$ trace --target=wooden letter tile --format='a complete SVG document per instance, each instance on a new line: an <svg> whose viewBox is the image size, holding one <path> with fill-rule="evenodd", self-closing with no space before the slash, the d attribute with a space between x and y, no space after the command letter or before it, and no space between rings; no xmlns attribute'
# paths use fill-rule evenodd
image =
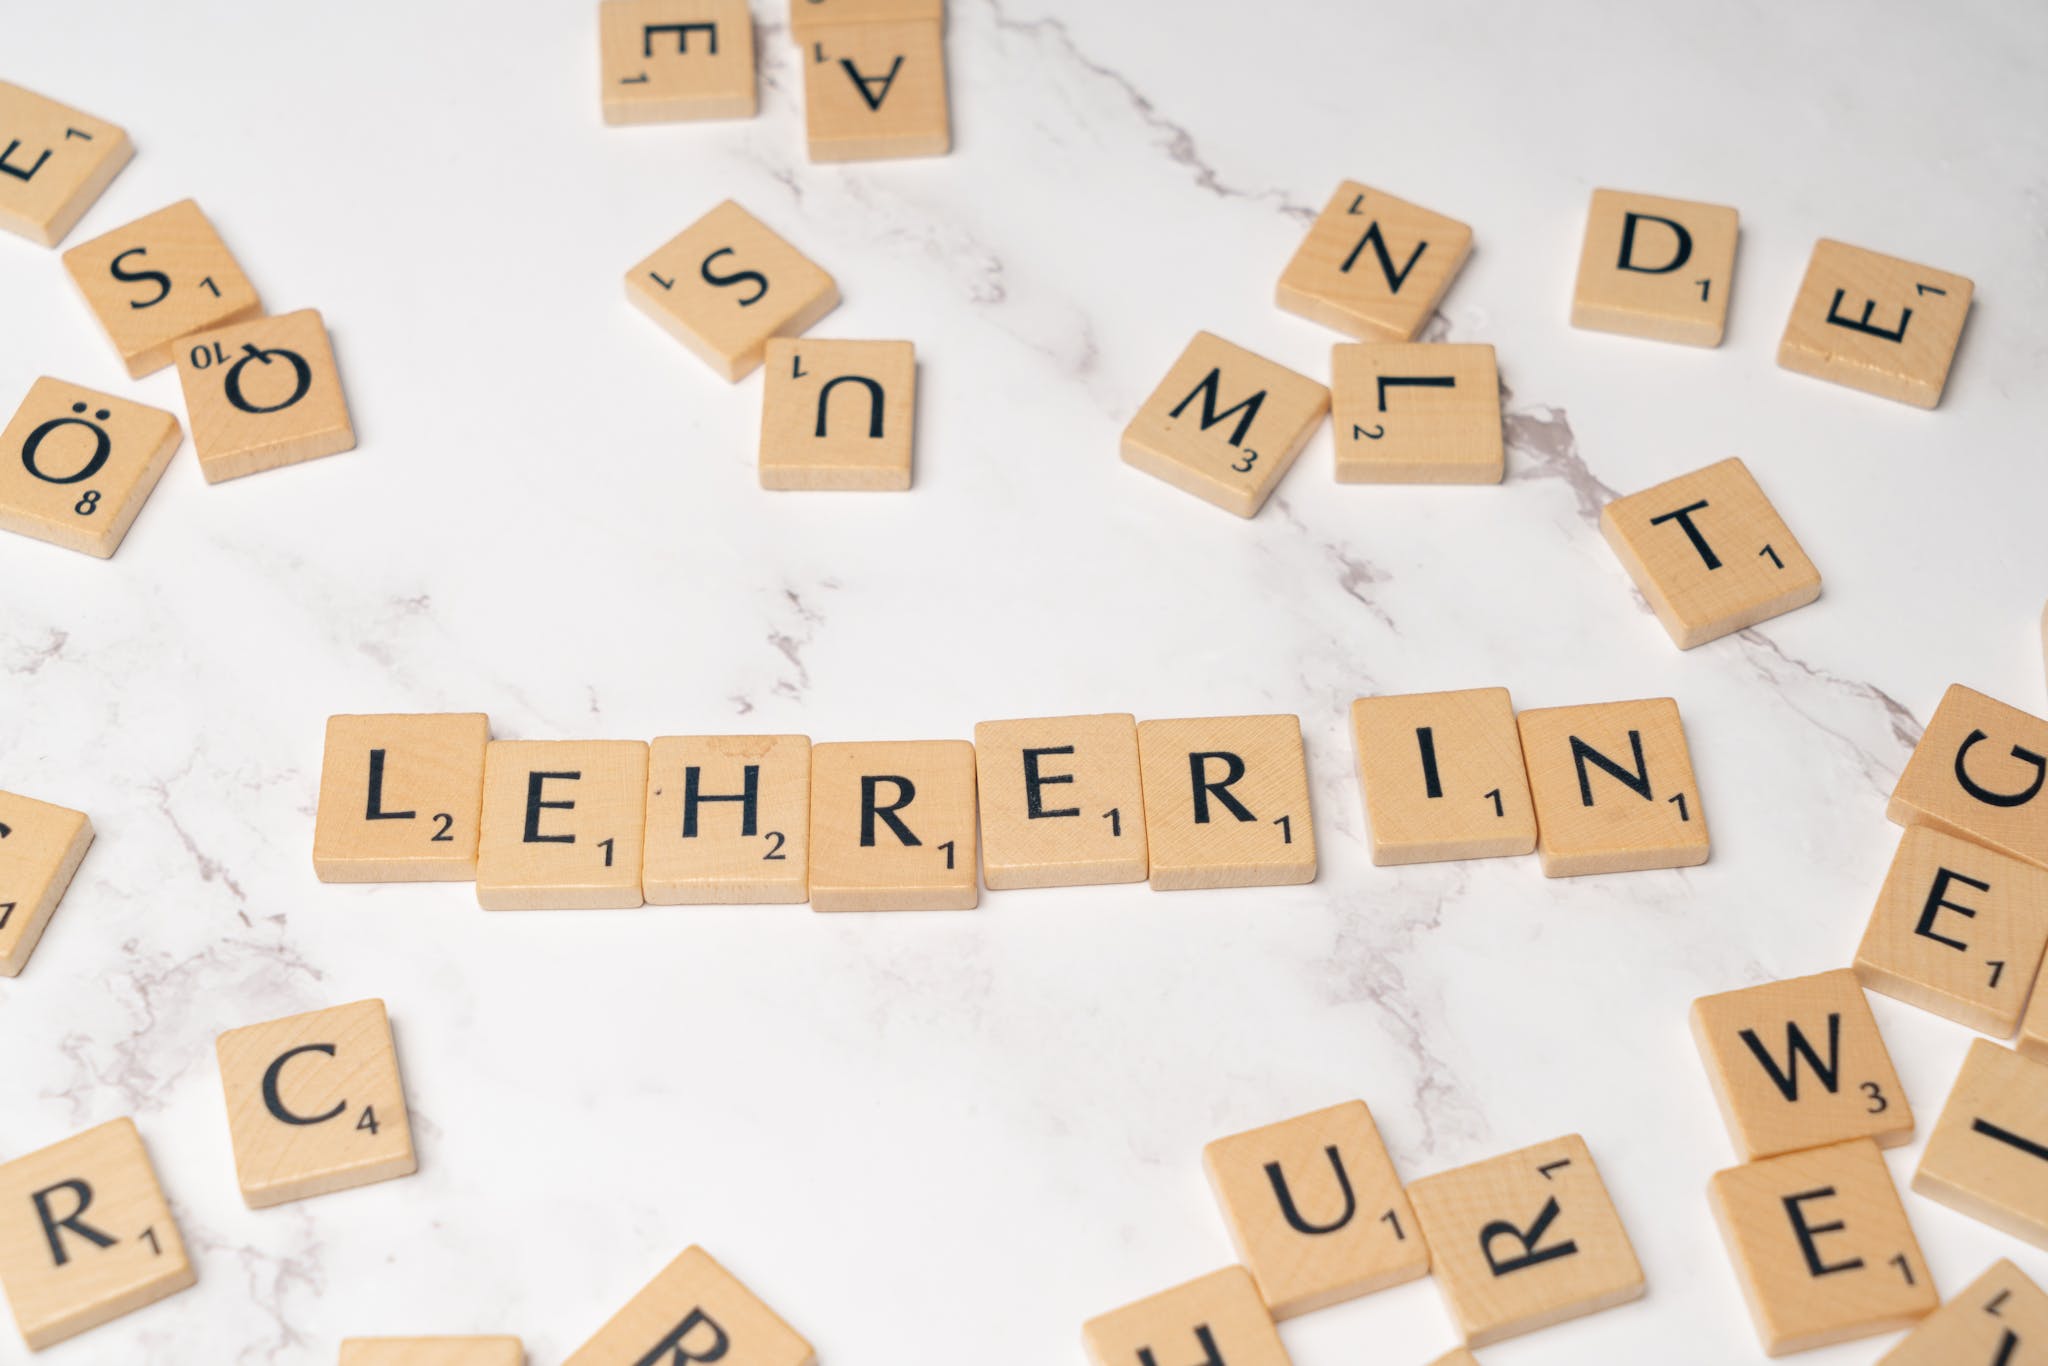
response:
<svg viewBox="0 0 2048 1366"><path fill-rule="evenodd" d="M1934 408L1940 400L1971 301L1974 284L1967 278L1823 238L1816 245L1779 346L1778 361L1781 367L1924 408Z"/></svg>
<svg viewBox="0 0 2048 1366"><path fill-rule="evenodd" d="M1240 1256L1275 1319L1285 1319L1421 1277L1429 1272L1430 1256L1411 1207L1366 1104L1354 1101L1209 1143L1203 1162Z"/></svg>
<svg viewBox="0 0 2048 1366"><path fill-rule="evenodd" d="M1125 462L1241 517L1255 516L1330 409L1329 389L1291 370L1205 332L1198 333L1123 433L1122 454Z"/></svg>
<svg viewBox="0 0 2048 1366"><path fill-rule="evenodd" d="M1517 719L1538 822L1538 852L1545 875L1551 877L1694 866L1709 857L1709 836L1677 705L1664 698L1534 710L1521 713Z"/></svg>
<svg viewBox="0 0 2048 1366"><path fill-rule="evenodd" d="M816 1358L810 1344L700 1247L691 1246L666 1267L564 1364L568 1366L669 1366L673 1363L723 1361L729 1366L812 1366Z"/></svg>
<svg viewBox="0 0 2048 1366"><path fill-rule="evenodd" d="M1601 514L1601 531L1677 646L1686 650L1814 602L1822 592L1819 573L1740 459L1731 458L1606 505Z"/></svg>
<svg viewBox="0 0 2048 1366"><path fill-rule="evenodd" d="M658 737L651 747L646 804L647 836L641 887L648 905L800 904L809 897L811 741L803 735Z"/></svg>
<svg viewBox="0 0 2048 1366"><path fill-rule="evenodd" d="M1340 483L1499 484L1505 473L1499 380L1494 350L1490 345L1382 343L1333 346L1333 419L1337 438L1336 477Z"/></svg>
<svg viewBox="0 0 2048 1366"><path fill-rule="evenodd" d="M1718 347L1723 340L1739 226L1738 213L1731 207L1602 189L1593 192L1570 318L1574 327L1707 347Z"/></svg>
<svg viewBox="0 0 2048 1366"><path fill-rule="evenodd" d="M485 753L489 740L489 718L479 714L336 715L327 722L312 860L319 880L340 883L474 880L476 873Z"/></svg>
<svg viewBox="0 0 2048 1366"><path fill-rule="evenodd" d="M812 751L810 900L816 911L923 910L973 909L978 903L975 758L972 745L958 741L819 744Z"/></svg>
<svg viewBox="0 0 2048 1366"><path fill-rule="evenodd" d="M1469 252L1472 238L1469 226L1349 180L1339 187L1279 279L1277 306L1364 341L1411 341L1429 321Z"/></svg>
<svg viewBox="0 0 2048 1366"><path fill-rule="evenodd" d="M1440 1290L1469 1346L1481 1346L1638 1299L1646 1283L1631 1243L1581 1136L1569 1136L1416 1181L1408 1191L1432 1255Z"/></svg>
<svg viewBox="0 0 2048 1366"><path fill-rule="evenodd" d="M356 440L329 338L319 311L307 308L290 314L261 318L191 337L180 343L177 364L202 474L212 484L352 450Z"/></svg>
<svg viewBox="0 0 2048 1366"><path fill-rule="evenodd" d="M263 1208L412 1174L417 1166L392 1034L383 1001L372 999L227 1031L216 1042L238 1178L245 1202L252 1208Z"/></svg>
<svg viewBox="0 0 2048 1366"><path fill-rule="evenodd" d="M47 247L62 241L133 155L133 147L124 130L18 86L0 80L0 227Z"/></svg>
<svg viewBox="0 0 2048 1366"><path fill-rule="evenodd" d="M1866 986L1996 1036L2009 1039L2018 1024L2048 943L2048 871L1925 827L1911 827L1903 837L1857 953L1854 967Z"/></svg>
<svg viewBox="0 0 2048 1366"><path fill-rule="evenodd" d="M1698 998L1691 1010L1692 1030L1737 1153L1749 1161L1868 1136L1887 1148L1908 1142L1914 1129L1912 1113L1855 972L1844 969Z"/></svg>
<svg viewBox="0 0 2048 1366"><path fill-rule="evenodd" d="M118 351L131 378L139 378L173 364L182 337L259 315L261 306L256 292L202 210L189 198L64 252L63 263Z"/></svg>
<svg viewBox="0 0 2048 1366"><path fill-rule="evenodd" d="M1129 714L982 722L975 729L984 882L993 890L1140 882L1148 877L1149 863L1136 723Z"/></svg>
<svg viewBox="0 0 2048 1366"><path fill-rule="evenodd" d="M1159 891L1303 884L1315 880L1317 864L1305 755L1298 717L1287 714L1147 721L1138 726L1152 889Z"/></svg>
<svg viewBox="0 0 2048 1366"><path fill-rule="evenodd" d="M342 1340L338 1366L525 1366L526 1358L521 1339L508 1336L463 1337L361 1338Z"/></svg>
<svg viewBox="0 0 2048 1366"><path fill-rule="evenodd" d="M602 107L605 123L615 125L754 117L757 111L754 33L747 0L604 0L600 7Z"/></svg>
<svg viewBox="0 0 2048 1366"><path fill-rule="evenodd" d="M766 489L901 491L912 487L916 365L914 346L911 342L773 339L767 343L759 474Z"/></svg>
<svg viewBox="0 0 2048 1366"><path fill-rule="evenodd" d="M1960 685L1950 685L1891 795L1887 814L1896 824L1922 825L1984 845L2037 866L2048 865L2048 722Z"/></svg>
<svg viewBox="0 0 2048 1366"><path fill-rule="evenodd" d="M1879 1148L1866 1138L1834 1146L1793 1153L1721 1171L1710 1180L1709 1199L1767 1356L1777 1356L1897 1330L1915 1323L1937 1307L1938 1295Z"/></svg>
<svg viewBox="0 0 2048 1366"><path fill-rule="evenodd" d="M717 206L627 273L627 298L724 378L734 382L761 366L769 338L800 335L838 305L839 293L833 278L730 199Z"/></svg>
<svg viewBox="0 0 2048 1366"><path fill-rule="evenodd" d="M2029 999L2020 1023L2020 1031L2016 1046L2019 1053L2037 1062L2048 1064L2048 991L2035 990ZM2048 966L2048 960L2044 960L2044 966Z"/></svg>
<svg viewBox="0 0 2048 1366"><path fill-rule="evenodd" d="M642 906L641 876L649 746L639 741L491 741L486 753L477 879L478 901L486 909L624 909Z"/></svg>
<svg viewBox="0 0 2048 1366"><path fill-rule="evenodd" d="M17 977L25 966L95 836L89 818L80 812L0 791L0 976Z"/></svg>
<svg viewBox="0 0 2048 1366"><path fill-rule="evenodd" d="M1536 847L1537 828L1512 701L1504 687L1356 699L1351 708L1352 735L1370 829L1372 861L1378 866L1528 854Z"/></svg>
<svg viewBox="0 0 2048 1366"><path fill-rule="evenodd" d="M806 44L820 30L844 24L923 21L942 26L945 18L944 0L789 0L789 27L792 37L800 44Z"/></svg>
<svg viewBox="0 0 2048 1366"><path fill-rule="evenodd" d="M860 23L810 30L804 47L804 88L809 159L816 163L945 155L950 149L950 117L943 35L939 25L928 21Z"/></svg>
<svg viewBox="0 0 2048 1366"><path fill-rule="evenodd" d="M1464 1348L1458 1348L1436 1359L1429 1366L1479 1366L1477 1359L1470 1351Z"/></svg>
<svg viewBox="0 0 2048 1366"><path fill-rule="evenodd" d="M2048 1343L2048 1297L2010 1261L2001 1259L1958 1295L1926 1319L1876 1364L1882 1366L2020 1366Z"/></svg>
<svg viewBox="0 0 2048 1366"><path fill-rule="evenodd" d="M182 440L182 429L170 413L49 378L38 379L0 438L0 528L105 559L113 556Z"/></svg>
<svg viewBox="0 0 2048 1366"><path fill-rule="evenodd" d="M133 1120L124 1118L103 1124L0 1167L0 1282L28 1348L37 1351L142 1308L194 1284L196 1275Z"/></svg>
<svg viewBox="0 0 2048 1366"><path fill-rule="evenodd" d="M1911 1184L1915 1191L2014 1236L2048 1249L2048 1067L1982 1038L1973 1043L1923 1153Z"/></svg>
<svg viewBox="0 0 2048 1366"><path fill-rule="evenodd" d="M1083 1340L1092 1366L1165 1366L1166 1362L1196 1361L1233 1366L1289 1366L1290 1360L1249 1273L1234 1265L1088 1321L1083 1328Z"/></svg>

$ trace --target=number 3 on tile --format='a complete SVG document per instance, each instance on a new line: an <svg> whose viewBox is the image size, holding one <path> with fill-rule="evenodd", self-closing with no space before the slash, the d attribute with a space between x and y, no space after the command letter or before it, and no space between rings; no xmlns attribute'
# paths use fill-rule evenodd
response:
<svg viewBox="0 0 2048 1366"><path fill-rule="evenodd" d="M1247 450L1240 462L1232 464L1231 468L1234 472L1243 473L1248 473L1252 472L1259 458L1259 452Z"/></svg>

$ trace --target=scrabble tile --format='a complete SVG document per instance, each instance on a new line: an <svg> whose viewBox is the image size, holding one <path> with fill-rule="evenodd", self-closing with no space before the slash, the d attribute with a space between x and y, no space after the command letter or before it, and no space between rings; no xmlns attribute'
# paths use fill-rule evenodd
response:
<svg viewBox="0 0 2048 1366"><path fill-rule="evenodd" d="M1378 866L1528 854L1536 847L1537 825L1510 695L1503 687L1461 691L1359 698L1351 706L1351 730L1370 831L1372 861Z"/></svg>
<svg viewBox="0 0 2048 1366"><path fill-rule="evenodd" d="M177 419L167 412L47 377L38 379L0 437L0 528L104 559L115 553L183 438Z"/></svg>
<svg viewBox="0 0 2048 1366"><path fill-rule="evenodd" d="M754 33L747 0L604 0L600 7L602 103L604 122L613 125L752 118L757 111Z"/></svg>
<svg viewBox="0 0 2048 1366"><path fill-rule="evenodd" d="M341 1341L339 1366L525 1366L526 1358L521 1339L508 1336L463 1337L359 1338Z"/></svg>
<svg viewBox="0 0 2048 1366"><path fill-rule="evenodd" d="M1843 1144L1783 1155L1717 1172L1710 1180L1709 1199L1767 1356L1778 1356L1910 1327L1937 1307L1938 1295L1879 1148L1867 1138Z"/></svg>
<svg viewBox="0 0 2048 1366"><path fill-rule="evenodd" d="M1593 192L1574 292L1571 320L1575 327L1713 348L1723 341L1740 220L1734 207L1602 189Z"/></svg>
<svg viewBox="0 0 2048 1366"><path fill-rule="evenodd" d="M1353 1101L1209 1143L1203 1163L1239 1254L1274 1319L1286 1319L1427 1275L1431 1259L1407 1196L1365 1103Z"/></svg>
<svg viewBox="0 0 2048 1366"><path fill-rule="evenodd" d="M1868 1136L1886 1148L1908 1142L1914 1129L1912 1112L1855 972L1842 969L1697 998L1691 1009L1692 1032L1738 1155L1748 1161Z"/></svg>
<svg viewBox="0 0 2048 1366"><path fill-rule="evenodd" d="M1517 720L1538 823L1537 850L1544 874L1553 877L1692 866L1706 862L1710 840L1677 706L1669 697L1522 711Z"/></svg>
<svg viewBox="0 0 2048 1366"><path fill-rule="evenodd" d="M149 1305L194 1284L195 1273L134 1121L125 1118L105 1123L0 1166L0 1280L20 1332L31 1350L40 1350Z"/></svg>
<svg viewBox="0 0 2048 1366"><path fill-rule="evenodd" d="M840 300L834 279L732 200L721 203L627 273L627 298L724 378L735 382L762 365L769 338L800 335L832 310Z"/></svg>
<svg viewBox="0 0 2048 1366"><path fill-rule="evenodd" d="M122 358L130 378L139 378L173 364L182 338L261 314L259 297L205 214L188 198L64 252L63 263Z"/></svg>
<svg viewBox="0 0 2048 1366"><path fill-rule="evenodd" d="M892 23L908 21L926 21L943 26L945 15L944 0L789 0L789 31L799 45L807 43L819 31L833 26L857 23Z"/></svg>
<svg viewBox="0 0 2048 1366"><path fill-rule="evenodd" d="M1816 245L1777 352L1780 367L1924 408L1934 408L1940 400L1971 301L1973 285L1970 279L1823 238Z"/></svg>
<svg viewBox="0 0 2048 1366"><path fill-rule="evenodd" d="M477 877L478 901L486 909L620 909L640 907L649 746L640 741L492 741L486 751Z"/></svg>
<svg viewBox="0 0 2048 1366"><path fill-rule="evenodd" d="M816 911L932 910L971 909L978 904L975 758L972 745L958 741L818 744L812 750L810 901Z"/></svg>
<svg viewBox="0 0 2048 1366"><path fill-rule="evenodd" d="M1631 1243L1582 1137L1569 1136L1416 1181L1408 1190L1433 1258L1433 1273L1467 1345L1477 1347L1641 1298L1646 1284Z"/></svg>
<svg viewBox="0 0 2048 1366"><path fill-rule="evenodd" d="M2039 1247L2048 1247L2048 1067L1987 1040L1974 1041L1924 1149L1912 1181L1914 1191Z"/></svg>
<svg viewBox="0 0 2048 1366"><path fill-rule="evenodd" d="M1932 827L2038 866L2048 867L2048 722L1960 685L1949 686L1890 797L1887 814L1895 824Z"/></svg>
<svg viewBox="0 0 2048 1366"><path fill-rule="evenodd" d="M392 1034L383 1001L373 999L225 1031L215 1041L238 1179L246 1204L263 1208L413 1174L417 1164Z"/></svg>
<svg viewBox="0 0 2048 1366"><path fill-rule="evenodd" d="M177 364L202 474L208 483L216 483L352 450L356 440L329 338L319 311L308 309L289 314L260 318L191 337L180 343Z"/></svg>
<svg viewBox="0 0 2048 1366"><path fill-rule="evenodd" d="M2023 1366L2022 1345L2037 1351L2048 1342L2048 1297L2009 1260L2000 1259L1959 1295L1924 1320L1901 1342L1879 1359L1878 1366L1954 1366L1958 1363L1980 1363L1984 1366Z"/></svg>
<svg viewBox="0 0 2048 1366"><path fill-rule="evenodd" d="M312 857L317 877L325 883L471 881L476 876L485 753L490 738L488 717L482 713L440 714L336 715L327 721Z"/></svg>
<svg viewBox="0 0 2048 1366"><path fill-rule="evenodd" d="M856 490L873 491L907 490L912 486L916 367L914 346L911 342L775 339L768 342L759 471L764 489Z"/></svg>
<svg viewBox="0 0 2048 1366"><path fill-rule="evenodd" d="M1333 418L1337 438L1336 477L1339 483L1499 484L1505 472L1500 389L1494 350L1490 345L1378 343L1333 346Z"/></svg>
<svg viewBox="0 0 2048 1366"><path fill-rule="evenodd" d="M1429 1366L1480 1366L1477 1360L1468 1349L1458 1348L1436 1359Z"/></svg>
<svg viewBox="0 0 2048 1366"><path fill-rule="evenodd" d="M736 904L792 904L806 901L809 881L811 741L804 735L657 737L651 748L646 792L646 843L641 883L646 902L655 905Z"/></svg>
<svg viewBox="0 0 2048 1366"><path fill-rule="evenodd" d="M1430 319L1470 251L1472 236L1469 226L1352 181L1342 182L1279 279L1276 298L1278 306L1360 340L1403 342L1414 339Z"/></svg>
<svg viewBox="0 0 2048 1366"><path fill-rule="evenodd" d="M2020 1031L2016 1046L2018 1053L2037 1062L2048 1064L2048 991L2035 990L2030 997L2020 1023Z"/></svg>
<svg viewBox="0 0 2048 1366"><path fill-rule="evenodd" d="M1136 722L1129 713L984 722L975 727L983 877L990 890L1141 882L1150 873Z"/></svg>
<svg viewBox="0 0 2048 1366"><path fill-rule="evenodd" d="M943 35L939 26L928 21L864 23L815 29L807 35L803 63L807 150L811 162L841 162L944 155L951 149L950 117Z"/></svg>
<svg viewBox="0 0 2048 1366"><path fill-rule="evenodd" d="M2048 872L1926 827L1912 827L1903 836L1856 955L1855 969L1865 986L2001 1038L2009 1038L2017 1027L2048 943Z"/></svg>
<svg viewBox="0 0 2048 1366"><path fill-rule="evenodd" d="M673 1363L724 1361L729 1366L812 1366L816 1358L810 1344L700 1247L692 1246L678 1256L570 1358L564 1366L669 1366Z"/></svg>
<svg viewBox="0 0 2048 1366"><path fill-rule="evenodd" d="M1328 412L1331 400L1327 388L1277 364L1205 332L1197 334L1122 434L1123 461L1243 518L1258 512Z"/></svg>
<svg viewBox="0 0 2048 1366"><path fill-rule="evenodd" d="M1165 1362L1203 1360L1235 1366L1289 1366L1290 1360L1249 1273L1234 1265L1088 1321L1083 1328L1083 1340L1092 1366L1162 1366Z"/></svg>
<svg viewBox="0 0 2048 1366"><path fill-rule="evenodd" d="M15 85L0 80L0 227L45 246L55 246L63 239L132 157L133 147L123 129Z"/></svg>
<svg viewBox="0 0 2048 1366"><path fill-rule="evenodd" d="M84 813L0 791L0 976L17 977L25 966L94 838L91 822Z"/></svg>
<svg viewBox="0 0 2048 1366"><path fill-rule="evenodd" d="M1740 459L1730 458L1605 505L1600 516L1602 533L1676 645L1688 650L1816 601L1822 589L1819 573Z"/></svg>
<svg viewBox="0 0 2048 1366"><path fill-rule="evenodd" d="M1157 891L1302 884L1313 881L1318 870L1304 751L1298 717L1288 714L1144 721L1138 728L1152 888Z"/></svg>

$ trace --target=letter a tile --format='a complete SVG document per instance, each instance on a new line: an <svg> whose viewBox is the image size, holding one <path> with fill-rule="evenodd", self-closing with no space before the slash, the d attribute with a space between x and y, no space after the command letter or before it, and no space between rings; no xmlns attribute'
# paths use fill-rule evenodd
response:
<svg viewBox="0 0 2048 1366"><path fill-rule="evenodd" d="M1285 1319L1421 1277L1429 1271L1430 1257L1409 1201L1366 1104L1354 1101L1209 1143L1204 1152L1205 1168L1240 1255L1275 1319Z"/></svg>
<svg viewBox="0 0 2048 1366"><path fill-rule="evenodd" d="M125 1118L103 1124L0 1167L0 1282L28 1348L37 1351L142 1308L194 1284L195 1273L140 1136L132 1121Z"/></svg>
<svg viewBox="0 0 2048 1366"><path fill-rule="evenodd" d="M171 413L49 378L38 379L0 438L0 528L104 559L112 557L180 444L184 433Z"/></svg>
<svg viewBox="0 0 2048 1366"><path fill-rule="evenodd" d="M133 146L123 129L10 83L0 81L0 227L47 247L59 244L133 156Z"/></svg>
<svg viewBox="0 0 2048 1366"><path fill-rule="evenodd" d="M1877 1366L2024 1366L2029 1356L2019 1350L2025 1345L2035 1356L2048 1340L2048 1296L2011 1262L2001 1259L1878 1360Z"/></svg>
<svg viewBox="0 0 2048 1366"><path fill-rule="evenodd" d="M1866 986L2001 1038L2010 1038L2019 1022L2048 942L2048 871L1925 827L1911 827L1902 838L1856 956L1855 969Z"/></svg>
<svg viewBox="0 0 2048 1366"><path fill-rule="evenodd" d="M1144 1366L1171 1361L1225 1363L1229 1366L1290 1366L1290 1360L1249 1273L1234 1265L1088 1321L1083 1328L1083 1340L1092 1366Z"/></svg>
<svg viewBox="0 0 2048 1366"><path fill-rule="evenodd" d="M506 1336L465 1337L358 1338L341 1341L339 1366L525 1366L526 1358L520 1338Z"/></svg>
<svg viewBox="0 0 2048 1366"><path fill-rule="evenodd" d="M2048 867L2048 722L1957 684L1946 692L1892 793L1886 814L1899 825L1928 827L1977 843L2038 866Z"/></svg>
<svg viewBox="0 0 2048 1366"><path fill-rule="evenodd" d="M1503 687L1356 699L1351 710L1353 739L1371 834L1372 860L1379 866L1528 854L1536 847L1537 825L1510 695Z"/></svg>
<svg viewBox="0 0 2048 1366"><path fill-rule="evenodd" d="M940 25L926 21L843 25L811 31L802 56L809 160L822 163L945 155L950 149L950 113L943 37Z"/></svg>
<svg viewBox="0 0 2048 1366"><path fill-rule="evenodd" d="M812 750L811 823L813 838L810 895L816 911L947 910L975 908L979 895L975 756L971 745L960 741L819 744Z"/></svg>
<svg viewBox="0 0 2048 1366"><path fill-rule="evenodd" d="M13 977L21 973L95 837L85 813L0 791L0 976Z"/></svg>
<svg viewBox="0 0 2048 1366"><path fill-rule="evenodd" d="M1472 235L1468 225L1348 180L1338 188L1279 279L1276 298L1278 306L1360 340L1391 342L1412 341L1432 316L1470 251Z"/></svg>
<svg viewBox="0 0 2048 1366"><path fill-rule="evenodd" d="M1987 1040L1974 1041L1921 1157L1911 1185L1916 1192L2035 1245L2048 1249L2048 1067Z"/></svg>
<svg viewBox="0 0 2048 1366"><path fill-rule="evenodd" d="M1738 212L1731 207L1602 189L1593 192L1573 299L1571 322L1576 327L1706 347L1720 346L1724 335L1739 227Z"/></svg>
<svg viewBox="0 0 2048 1366"><path fill-rule="evenodd" d="M139 378L174 364L180 339L260 314L259 297L205 214L189 198L64 252L64 265L113 343L131 378Z"/></svg>
<svg viewBox="0 0 2048 1366"><path fill-rule="evenodd" d="M1823 238L1816 245L1779 345L1779 366L1926 409L1939 404L1972 298L1974 284L1967 278Z"/></svg>
<svg viewBox="0 0 2048 1366"><path fill-rule="evenodd" d="M476 891L480 906L493 910L554 909L629 909L641 906L649 746L639 741L492 741L486 752Z"/></svg>
<svg viewBox="0 0 2048 1366"><path fill-rule="evenodd" d="M1665 698L1525 711L1517 719L1538 822L1537 850L1545 876L1555 877L1693 866L1706 862L1710 849L1707 827L1676 702Z"/></svg>
<svg viewBox="0 0 2048 1366"><path fill-rule="evenodd" d="M613 125L752 118L757 112L754 28L746 0L604 0L600 7L602 108L605 122Z"/></svg>
<svg viewBox="0 0 2048 1366"><path fill-rule="evenodd" d="M914 346L911 342L773 339L767 343L759 474L762 487L769 489L900 491L912 487L916 365Z"/></svg>
<svg viewBox="0 0 2048 1366"><path fill-rule="evenodd" d="M692 1246L680 1255L565 1362L565 1366L666 1366L672 1363L724 1361L730 1366L813 1366L816 1357L810 1344L700 1247Z"/></svg>
<svg viewBox="0 0 2048 1366"><path fill-rule="evenodd" d="M1605 505L1600 518L1603 534L1679 649L1690 649L1814 602L1821 593L1821 576L1741 460L1731 458Z"/></svg>
<svg viewBox="0 0 2048 1366"><path fill-rule="evenodd" d="M1138 728L1152 888L1159 891L1303 884L1315 880L1317 861L1305 757L1298 716L1276 715L1145 721Z"/></svg>
<svg viewBox="0 0 2048 1366"><path fill-rule="evenodd" d="M1879 1148L1867 1138L1843 1144L1788 1154L1721 1171L1709 1183L1710 1202L1767 1356L1779 1356L1888 1332L1912 1325L1938 1307L1937 1292Z"/></svg>
<svg viewBox="0 0 2048 1366"><path fill-rule="evenodd" d="M179 343L177 363L202 474L211 484L353 450L357 443L329 337L319 311L307 309L190 336Z"/></svg>
<svg viewBox="0 0 2048 1366"><path fill-rule="evenodd" d="M800 335L836 307L840 297L834 278L730 199L720 204L626 273L628 300L728 381L737 381L762 365L769 338Z"/></svg>
<svg viewBox="0 0 2048 1366"><path fill-rule="evenodd" d="M1690 1011L1693 1034L1738 1155L1748 1161L1868 1136L1887 1148L1908 1142L1914 1126L1913 1115L1855 973L1844 969L1698 998Z"/></svg>
<svg viewBox="0 0 2048 1366"><path fill-rule="evenodd" d="M317 877L326 883L472 881L476 875L485 756L489 740L489 719L482 713L338 715L328 720L312 854Z"/></svg>
<svg viewBox="0 0 2048 1366"><path fill-rule="evenodd" d="M1207 333L1198 333L1122 434L1124 462L1241 517L1251 518L1259 511L1330 409L1329 389L1293 371Z"/></svg>
<svg viewBox="0 0 2048 1366"><path fill-rule="evenodd" d="M1633 1247L1581 1136L1569 1136L1416 1181L1408 1191L1432 1255L1434 1275L1468 1346L1478 1347L1641 1298L1646 1284Z"/></svg>

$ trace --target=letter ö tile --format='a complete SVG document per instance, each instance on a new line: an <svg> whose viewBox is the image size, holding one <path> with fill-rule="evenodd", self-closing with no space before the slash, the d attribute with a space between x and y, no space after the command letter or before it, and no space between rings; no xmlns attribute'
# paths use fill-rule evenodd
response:
<svg viewBox="0 0 2048 1366"><path fill-rule="evenodd" d="M724 378L735 382L762 365L769 338L800 335L838 305L839 293L833 278L732 200L721 203L629 271L625 281L629 300Z"/></svg>
<svg viewBox="0 0 2048 1366"><path fill-rule="evenodd" d="M139 378L173 364L181 338L258 315L262 308L256 292L204 213L188 198L64 252L63 263L121 357L131 378Z"/></svg>
<svg viewBox="0 0 2048 1366"><path fill-rule="evenodd" d="M164 411L46 377L38 379L0 438L0 528L104 559L115 553L184 437L176 418Z"/></svg>
<svg viewBox="0 0 2048 1366"><path fill-rule="evenodd" d="M813 1366L816 1357L810 1344L703 1249L693 1245L678 1256L565 1362L565 1366L669 1366L676 1362L725 1362L729 1366Z"/></svg>

